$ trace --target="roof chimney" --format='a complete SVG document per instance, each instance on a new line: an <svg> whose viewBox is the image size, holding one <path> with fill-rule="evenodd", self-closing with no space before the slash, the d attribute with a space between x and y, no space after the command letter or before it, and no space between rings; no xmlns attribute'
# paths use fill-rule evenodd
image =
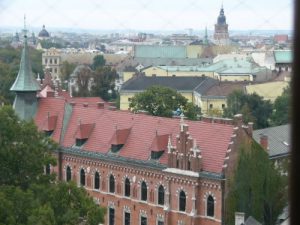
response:
<svg viewBox="0 0 300 225"><path fill-rule="evenodd" d="M260 134L260 145L268 152L269 151L268 136L265 134Z"/></svg>
<svg viewBox="0 0 300 225"><path fill-rule="evenodd" d="M105 103L103 102L97 102L97 107L100 109L104 109L104 107Z"/></svg>
<svg viewBox="0 0 300 225"><path fill-rule="evenodd" d="M88 103L86 102L84 103L83 104L84 107L88 107Z"/></svg>

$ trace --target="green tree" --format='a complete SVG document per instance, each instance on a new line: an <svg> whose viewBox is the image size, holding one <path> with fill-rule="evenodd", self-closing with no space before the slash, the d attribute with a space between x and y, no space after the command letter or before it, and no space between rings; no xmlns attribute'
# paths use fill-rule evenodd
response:
<svg viewBox="0 0 300 225"><path fill-rule="evenodd" d="M271 118L271 123L273 126L277 126L282 125L289 123L290 119L290 114L291 94L291 89L289 85L287 88L285 88L281 96L277 97L274 103L273 108L273 112Z"/></svg>
<svg viewBox="0 0 300 225"><path fill-rule="evenodd" d="M105 100L107 100L116 99L117 95L116 96L115 85L115 80L116 80L118 76L115 70L108 66L103 66L105 67L99 67L94 71L93 76L93 84L91 90L91 95L94 96L98 96Z"/></svg>
<svg viewBox="0 0 300 225"><path fill-rule="evenodd" d="M66 85L65 81L69 81L70 77L70 76L76 67L76 65L72 63L70 63L67 61L63 61L61 67L61 80L64 86L65 85L63 88L67 90L68 90L68 86Z"/></svg>
<svg viewBox="0 0 300 225"><path fill-rule="evenodd" d="M141 110L146 111L152 115L156 116L171 117L173 116L173 112L178 109L182 110L185 115L190 119L197 119L198 113L200 114L200 109L192 105L192 103L188 103L187 99L175 90L167 87L159 86L151 86L143 92L135 95L130 101L129 107L135 112Z"/></svg>
<svg viewBox="0 0 300 225"><path fill-rule="evenodd" d="M92 66L91 66L93 70L96 70L97 68L105 66L106 61L103 56L104 55L97 55L93 58L93 62Z"/></svg>
<svg viewBox="0 0 300 225"><path fill-rule="evenodd" d="M49 175L44 173L45 166L50 164L55 166L56 160L52 157L53 151L58 147L45 134L38 132L33 122L20 121L11 107L5 106L0 108L0 211L0 225L10 225L21 224L26 225L41 224L62 225L67 224L72 225L76 225L85 220L85 224L95 225L103 222L105 210L95 204L93 200L83 188L79 188L73 183L68 183L55 181L55 174Z"/></svg>
<svg viewBox="0 0 300 225"><path fill-rule="evenodd" d="M77 74L77 79L76 83L77 83L78 90L73 90L73 95L76 96L85 97L89 97L93 95L90 92L90 88L92 76L92 71L88 66L84 66L86 67L81 68L79 72Z"/></svg>
<svg viewBox="0 0 300 225"><path fill-rule="evenodd" d="M275 224L276 220L287 203L286 188L286 184L283 178L270 160L267 153L262 148L260 145L253 141L252 142L242 145L238 159L238 164L234 176L227 180L230 180L228 197L226 199L226 224L234 224L234 212L245 212L246 217L251 216L264 224L268 225Z"/></svg>
<svg viewBox="0 0 300 225"><path fill-rule="evenodd" d="M227 106L224 110L223 116L231 118L236 114L240 114L239 113L243 114L245 122L254 122L254 127L259 129L260 128L264 128L269 126L269 121L272 111L272 105L269 100L267 101L260 96L255 93L250 95L245 94L241 91L238 90L231 93L227 98Z"/></svg>

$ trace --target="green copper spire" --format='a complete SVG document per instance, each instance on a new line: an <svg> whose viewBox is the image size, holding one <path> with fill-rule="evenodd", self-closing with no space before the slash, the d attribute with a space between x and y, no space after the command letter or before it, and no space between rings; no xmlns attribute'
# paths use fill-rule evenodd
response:
<svg viewBox="0 0 300 225"><path fill-rule="evenodd" d="M25 16L24 19L24 47L22 51L21 61L20 64L20 68L16 79L10 90L16 92L16 96L14 102L13 107L20 119L25 120L29 120L33 119L35 114L37 110L38 103L37 98L37 93L40 89L39 85L35 79L32 72L31 67L28 50L27 41L27 33L25 21Z"/></svg>
<svg viewBox="0 0 300 225"><path fill-rule="evenodd" d="M39 85L36 81L33 74L29 57L27 39L27 32L25 22L24 23L24 47L22 51L20 66L20 68L16 79L10 90L13 91L36 91L40 90L40 86Z"/></svg>

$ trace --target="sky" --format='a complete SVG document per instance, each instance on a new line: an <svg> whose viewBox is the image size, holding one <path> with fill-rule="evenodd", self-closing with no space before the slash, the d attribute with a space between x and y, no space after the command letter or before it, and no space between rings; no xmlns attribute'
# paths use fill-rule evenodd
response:
<svg viewBox="0 0 300 225"><path fill-rule="evenodd" d="M98 30L179 30L191 28L195 30L204 30L206 26L209 30L213 30L222 4L223 3L226 18L229 25L229 30L291 30L293 27L293 0L176 0L0 0L0 29L4 27L23 27L23 22L24 14L26 14L26 23L29 30L38 27L42 28L43 24L51 31L51 28L89 29Z"/></svg>

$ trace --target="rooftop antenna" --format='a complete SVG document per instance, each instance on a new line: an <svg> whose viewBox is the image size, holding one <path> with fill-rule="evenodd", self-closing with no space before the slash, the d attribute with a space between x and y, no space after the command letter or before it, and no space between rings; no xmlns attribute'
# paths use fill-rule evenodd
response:
<svg viewBox="0 0 300 225"><path fill-rule="evenodd" d="M26 24L26 16L24 13L24 27L23 31L24 33L24 37L27 37L27 33Z"/></svg>

